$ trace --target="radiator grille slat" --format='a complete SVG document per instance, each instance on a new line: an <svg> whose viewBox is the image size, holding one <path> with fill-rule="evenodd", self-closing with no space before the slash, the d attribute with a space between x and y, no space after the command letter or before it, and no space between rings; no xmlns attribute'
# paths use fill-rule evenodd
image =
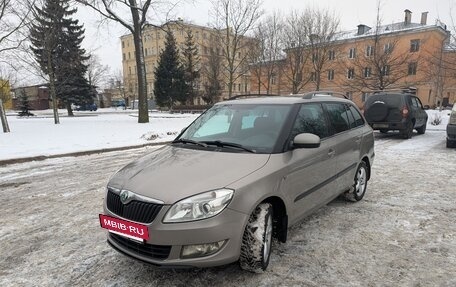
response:
<svg viewBox="0 0 456 287"><path fill-rule="evenodd" d="M146 202L136 201L137 200L132 201L127 204L123 204L120 199L120 196L108 189L107 198L107 207L110 211L119 216L123 218L137 222L146 223L151 223L155 218L161 209L163 205Z"/></svg>
<svg viewBox="0 0 456 287"><path fill-rule="evenodd" d="M151 244L135 242L127 238L125 238L119 235L110 233L109 235L112 240L123 247L132 252L145 256L157 259L167 259L169 256L171 250L171 246L165 245L151 245Z"/></svg>

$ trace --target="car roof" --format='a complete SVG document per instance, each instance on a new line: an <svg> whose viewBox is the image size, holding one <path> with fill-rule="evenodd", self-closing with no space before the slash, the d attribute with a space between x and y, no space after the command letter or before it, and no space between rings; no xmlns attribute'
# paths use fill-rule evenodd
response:
<svg viewBox="0 0 456 287"><path fill-rule="evenodd" d="M306 99L301 95L297 96L262 96L251 98L245 98L225 101L217 103L216 105L235 104L278 104L276 105L285 104L296 104L300 103L323 102L341 102L352 103L352 101L345 99L328 95L316 95L310 99Z"/></svg>

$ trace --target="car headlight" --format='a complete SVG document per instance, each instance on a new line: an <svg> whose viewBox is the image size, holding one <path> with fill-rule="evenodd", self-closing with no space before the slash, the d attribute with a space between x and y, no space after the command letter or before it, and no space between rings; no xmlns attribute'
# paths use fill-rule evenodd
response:
<svg viewBox="0 0 456 287"><path fill-rule="evenodd" d="M232 198L234 191L230 189L218 189L193 196L182 200L174 204L167 212L163 220L164 223L186 222L204 219L212 217L220 213L228 205Z"/></svg>

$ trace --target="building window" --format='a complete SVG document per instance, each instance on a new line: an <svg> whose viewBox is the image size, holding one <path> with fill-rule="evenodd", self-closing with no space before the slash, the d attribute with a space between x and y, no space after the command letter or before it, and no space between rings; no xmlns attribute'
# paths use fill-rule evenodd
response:
<svg viewBox="0 0 456 287"><path fill-rule="evenodd" d="M354 69L355 68L349 68L347 71L347 78L349 79L353 79L355 74Z"/></svg>
<svg viewBox="0 0 456 287"><path fill-rule="evenodd" d="M203 47L204 53L204 54L208 54L208 50L207 47Z"/></svg>
<svg viewBox="0 0 456 287"><path fill-rule="evenodd" d="M131 59L131 55L129 51L128 54L128 59Z"/></svg>
<svg viewBox="0 0 456 287"><path fill-rule="evenodd" d="M374 53L373 46L370 46L370 45L366 47L366 56L369 57L373 56Z"/></svg>
<svg viewBox="0 0 456 287"><path fill-rule="evenodd" d="M334 50L330 50L328 53L328 56L329 60L335 60L335 51Z"/></svg>
<svg viewBox="0 0 456 287"><path fill-rule="evenodd" d="M203 33L203 39L207 39L207 34L205 33Z"/></svg>
<svg viewBox="0 0 456 287"><path fill-rule="evenodd" d="M350 48L349 53L349 57L350 59L354 59L356 56L356 48Z"/></svg>
<svg viewBox="0 0 456 287"><path fill-rule="evenodd" d="M311 72L311 78L310 76L311 81L315 82L317 77L316 78L316 73L315 72Z"/></svg>
<svg viewBox="0 0 456 287"><path fill-rule="evenodd" d="M125 43L126 42L122 41L122 48L125 48Z"/></svg>
<svg viewBox="0 0 456 287"><path fill-rule="evenodd" d="M420 44L420 40L418 39L414 39L416 40L411 40L410 43L410 52L418 52L419 50Z"/></svg>
<svg viewBox="0 0 456 287"><path fill-rule="evenodd" d="M371 75L371 68L369 67L365 67L364 70L364 76L365 78L369 78Z"/></svg>
<svg viewBox="0 0 456 287"><path fill-rule="evenodd" d="M364 92L362 94L362 102L365 102L368 96L368 93Z"/></svg>
<svg viewBox="0 0 456 287"><path fill-rule="evenodd" d="M145 48L145 56L148 56L148 48Z"/></svg>
<svg viewBox="0 0 456 287"><path fill-rule="evenodd" d="M390 66L388 65L386 65L382 67L382 71L381 71L383 76L388 76L390 73Z"/></svg>
<svg viewBox="0 0 456 287"><path fill-rule="evenodd" d="M238 84L238 91L241 91L241 84Z"/></svg>
<svg viewBox="0 0 456 287"><path fill-rule="evenodd" d="M353 93L351 92L346 92L346 97L351 100L353 100Z"/></svg>
<svg viewBox="0 0 456 287"><path fill-rule="evenodd" d="M328 70L328 80L332 81L333 79L334 81L334 70Z"/></svg>
<svg viewBox="0 0 456 287"><path fill-rule="evenodd" d="M271 79L271 83L272 85L276 85L277 79L276 74L272 74Z"/></svg>
<svg viewBox="0 0 456 287"><path fill-rule="evenodd" d="M315 53L312 55L312 62L314 63L318 61L318 55L319 54Z"/></svg>
<svg viewBox="0 0 456 287"><path fill-rule="evenodd" d="M123 54L123 60L125 61L126 60L126 56L124 52Z"/></svg>
<svg viewBox="0 0 456 287"><path fill-rule="evenodd" d="M416 75L417 69L417 64L416 62L412 62L408 64L408 75Z"/></svg>
<svg viewBox="0 0 456 287"><path fill-rule="evenodd" d="M391 43L388 43L384 45L384 53L386 54L390 54L392 51L393 47Z"/></svg>
<svg viewBox="0 0 456 287"><path fill-rule="evenodd" d="M128 68L129 68L129 74L131 75L132 74L132 70L130 65Z"/></svg>

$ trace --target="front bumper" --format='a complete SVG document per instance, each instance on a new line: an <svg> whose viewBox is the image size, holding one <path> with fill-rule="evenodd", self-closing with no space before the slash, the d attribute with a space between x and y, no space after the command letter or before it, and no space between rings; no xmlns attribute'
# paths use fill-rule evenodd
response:
<svg viewBox="0 0 456 287"><path fill-rule="evenodd" d="M109 244L118 251L136 259L159 266L176 268L189 267L208 267L228 264L237 261L239 258L244 227L248 219L248 215L227 208L218 215L212 218L198 221L182 223L162 223L163 218L170 206L163 206L153 222L147 225L149 231L150 239L143 244L125 238L118 235L109 234L107 239ZM182 247L186 245L203 244L216 242L226 240L225 244L214 254L205 257L182 259L181 256ZM107 209L105 204L104 210L106 215L114 217L120 217Z"/></svg>

